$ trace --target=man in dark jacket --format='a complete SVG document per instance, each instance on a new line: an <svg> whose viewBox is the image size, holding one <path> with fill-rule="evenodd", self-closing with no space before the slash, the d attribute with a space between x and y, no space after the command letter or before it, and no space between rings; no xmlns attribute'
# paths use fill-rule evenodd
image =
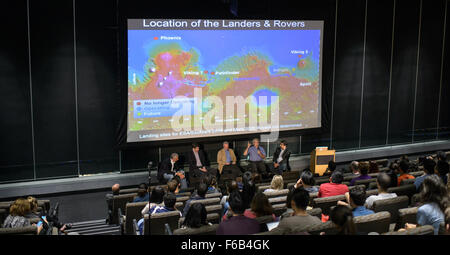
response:
<svg viewBox="0 0 450 255"><path fill-rule="evenodd" d="M158 180L161 182L165 183L171 180L175 175L179 176L181 180L180 185L181 185L180 189L186 189L187 187L186 179L185 178L185 174L182 167L177 163L179 159L179 155L176 153L172 153L170 157L161 162L161 164L158 170Z"/></svg>
<svg viewBox="0 0 450 255"><path fill-rule="evenodd" d="M208 173L212 175L212 176L216 176L217 174L217 170L215 169L210 168L206 166L207 162L204 154L197 143L193 143L192 146L192 150L188 153L189 175L194 178L199 179L203 178L204 175Z"/></svg>
<svg viewBox="0 0 450 255"><path fill-rule="evenodd" d="M289 163L289 158L291 153L287 148L287 142L283 139L280 143L280 145L276 150L273 156L273 164L270 165L271 172L275 174L280 174L280 175L285 171L290 171L291 169Z"/></svg>

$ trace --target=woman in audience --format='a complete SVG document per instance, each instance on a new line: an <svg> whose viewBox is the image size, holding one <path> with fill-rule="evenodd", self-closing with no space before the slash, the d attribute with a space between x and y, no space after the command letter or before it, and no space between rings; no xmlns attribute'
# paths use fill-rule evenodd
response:
<svg viewBox="0 0 450 255"><path fill-rule="evenodd" d="M182 228L199 228L203 226L210 225L212 225L211 224L207 222L207 212L204 204L198 203L194 203L189 209L182 224Z"/></svg>
<svg viewBox="0 0 450 255"><path fill-rule="evenodd" d="M17 198L10 207L9 213L10 213L4 221L3 226L3 228L17 228L26 227L31 225L30 220L25 216L28 215L31 211L31 206L29 200L22 198ZM43 226L42 225L41 225L37 227L37 233L38 235L43 228ZM36 224L32 224L34 227L35 225Z"/></svg>
<svg viewBox="0 0 450 255"><path fill-rule="evenodd" d="M256 218L268 215L272 215L273 221L277 221L277 217L273 213L273 209L267 197L264 193L260 192L258 192L253 198L252 202L251 203L251 208L245 210L244 215L245 216L249 218Z"/></svg>
<svg viewBox="0 0 450 255"><path fill-rule="evenodd" d="M141 183L138 188L138 192L137 193L138 195L134 198L133 202L147 202L149 199L148 189L148 185L144 183Z"/></svg>
<svg viewBox="0 0 450 255"><path fill-rule="evenodd" d="M38 205L37 199L31 196L27 197L27 199L30 204L30 211L25 217L29 219L34 218L39 218Z"/></svg>
<svg viewBox="0 0 450 255"><path fill-rule="evenodd" d="M285 187L284 186L283 177L280 175L274 175L271 182L271 186L270 188L265 190L264 193L271 192L281 190Z"/></svg>
<svg viewBox="0 0 450 255"><path fill-rule="evenodd" d="M374 161L369 161L369 173L377 173L379 172L379 168L378 164Z"/></svg>
<svg viewBox="0 0 450 255"><path fill-rule="evenodd" d="M397 183L398 181L397 185L400 186L402 181L408 179L414 179L415 177L409 174L408 175L410 167L408 162L404 160L402 160L398 165L397 169L396 169L398 174Z"/></svg>
<svg viewBox="0 0 450 255"><path fill-rule="evenodd" d="M141 212L143 216L148 213L150 208L151 208L158 205L163 205L163 200L165 193L164 189L163 188L158 186L154 188L151 194L149 203L147 204Z"/></svg>
<svg viewBox="0 0 450 255"><path fill-rule="evenodd" d="M356 181L361 180L371 179L372 177L368 175L369 169L369 164L365 162L361 162L359 165L359 169L360 175L357 177L353 178L350 182L350 186L354 186Z"/></svg>
<svg viewBox="0 0 450 255"><path fill-rule="evenodd" d="M418 225L422 226L427 225L432 225L434 228L434 232L436 236L438 234L440 225L445 219L444 213L448 206L450 206L449 201L447 190L444 184L440 178L436 175L430 175L423 180L422 189L420 193L420 201L422 205L418 208L417 215L417 225L407 223L404 228L409 229L414 228Z"/></svg>
<svg viewBox="0 0 450 255"><path fill-rule="evenodd" d="M352 235L356 234L356 229L355 225L353 221L353 215L352 211L349 207L342 205L338 205L330 212L330 217L332 221L336 226L338 230L338 235Z"/></svg>
<svg viewBox="0 0 450 255"><path fill-rule="evenodd" d="M227 189L227 194L223 196L220 202L224 209L224 214L222 215L226 215L228 210L229 205L228 200L230 194L235 191L239 191L238 186L236 181L231 181L226 183L228 184L226 185Z"/></svg>
<svg viewBox="0 0 450 255"><path fill-rule="evenodd" d="M210 174L206 174L203 179L203 181L207 186L208 187L207 194L220 193L220 191L217 186L216 177Z"/></svg>
<svg viewBox="0 0 450 255"><path fill-rule="evenodd" d="M307 191L310 193L315 193L319 191L318 187L314 186L315 182L314 176L310 170L310 169L307 168L302 171L299 179L295 185L294 184L294 188L297 188L302 187Z"/></svg>

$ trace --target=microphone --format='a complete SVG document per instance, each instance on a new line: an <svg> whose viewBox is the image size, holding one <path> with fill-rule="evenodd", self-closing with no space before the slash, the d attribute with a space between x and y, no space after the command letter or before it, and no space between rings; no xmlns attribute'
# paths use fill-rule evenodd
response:
<svg viewBox="0 0 450 255"><path fill-rule="evenodd" d="M151 161L149 161L147 166L148 170L148 177L149 187L151 183L151 171L153 164L153 162Z"/></svg>

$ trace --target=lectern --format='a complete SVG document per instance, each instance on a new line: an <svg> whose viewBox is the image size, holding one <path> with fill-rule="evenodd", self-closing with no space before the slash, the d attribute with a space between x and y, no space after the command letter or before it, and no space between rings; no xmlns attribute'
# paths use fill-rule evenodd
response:
<svg viewBox="0 0 450 255"><path fill-rule="evenodd" d="M335 150L328 150L328 147L316 147L311 153L311 171L320 175L321 177L326 171L328 166L328 162L331 161L335 161Z"/></svg>

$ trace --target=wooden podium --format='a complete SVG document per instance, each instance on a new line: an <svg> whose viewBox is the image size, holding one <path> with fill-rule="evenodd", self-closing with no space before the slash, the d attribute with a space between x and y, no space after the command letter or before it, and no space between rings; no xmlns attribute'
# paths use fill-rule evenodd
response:
<svg viewBox="0 0 450 255"><path fill-rule="evenodd" d="M335 161L335 150L328 150L328 147L316 147L311 153L311 169L312 173L316 173L320 175L321 177L326 171L328 166L328 162L332 160L333 161Z"/></svg>

